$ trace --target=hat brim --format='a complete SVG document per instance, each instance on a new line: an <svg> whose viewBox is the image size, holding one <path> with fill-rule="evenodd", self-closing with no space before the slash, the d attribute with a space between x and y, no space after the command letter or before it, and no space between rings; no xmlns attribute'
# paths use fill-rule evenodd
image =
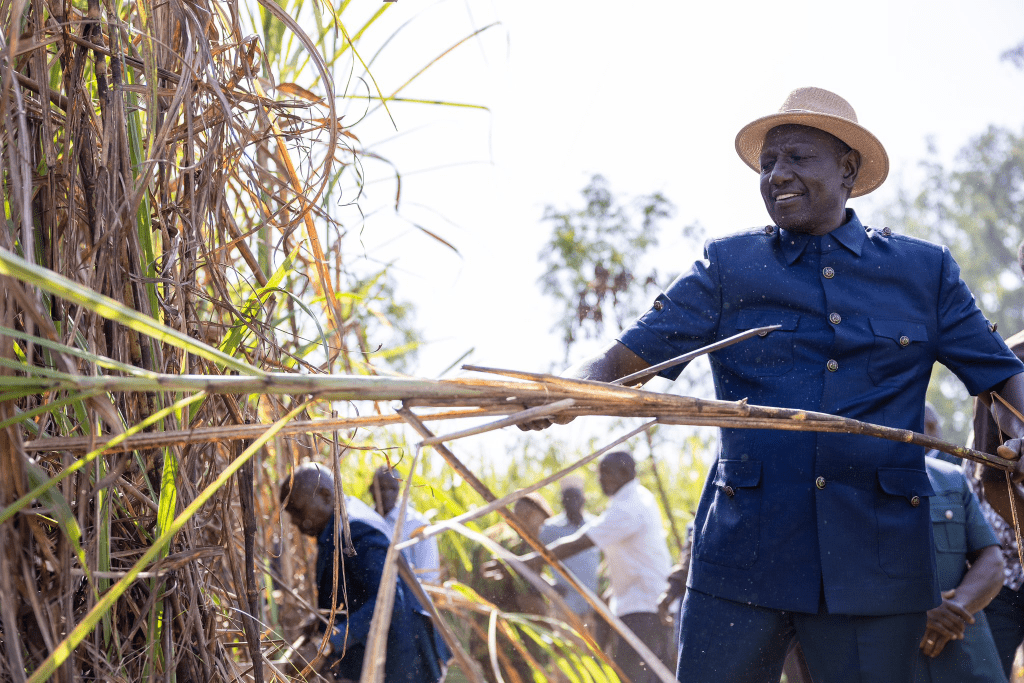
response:
<svg viewBox="0 0 1024 683"><path fill-rule="evenodd" d="M886 179L889 168L888 156L880 141L865 128L844 118L816 112L787 111L760 118L745 126L737 135L735 142L736 151L744 162L760 174L759 158L765 135L775 127L788 124L802 125L819 129L832 134L860 153L861 165L857 180L851 192L851 198L867 194L878 188Z"/></svg>

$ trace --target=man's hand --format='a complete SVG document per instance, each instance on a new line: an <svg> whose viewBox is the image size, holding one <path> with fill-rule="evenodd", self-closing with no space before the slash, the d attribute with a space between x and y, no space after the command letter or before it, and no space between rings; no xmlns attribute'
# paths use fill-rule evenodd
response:
<svg viewBox="0 0 1024 683"><path fill-rule="evenodd" d="M620 342L615 341L591 357L572 366L561 373L562 377L603 382L611 382L619 378L633 374L651 366ZM553 424L566 424L572 420L574 416L554 416L535 420L517 425L523 431L544 430Z"/></svg>
<svg viewBox="0 0 1024 683"><path fill-rule="evenodd" d="M924 654L930 657L938 656L949 640L962 640L967 625L976 623L973 615L959 602L954 600L957 590L953 589L942 593L943 600L941 605L927 612L927 625L925 634L920 644L920 648Z"/></svg>
<svg viewBox="0 0 1024 683"><path fill-rule="evenodd" d="M671 625L673 623L672 618L669 612L669 607L674 598L669 591L665 591L659 596L658 607L658 614L662 622L667 625Z"/></svg>
<svg viewBox="0 0 1024 683"><path fill-rule="evenodd" d="M500 582L506 580L509 576L506 565L496 558L485 562L481 566L481 576L488 581Z"/></svg>
<svg viewBox="0 0 1024 683"><path fill-rule="evenodd" d="M1024 449L1024 439L1018 438L1009 440L997 448L997 455L1008 460L1016 460L1016 469L1011 472L1011 478L1016 483L1021 483L1024 479L1024 460L1021 456Z"/></svg>
<svg viewBox="0 0 1024 683"><path fill-rule="evenodd" d="M562 425L567 424L573 420L575 416L568 415L564 416L556 416L546 417L518 424L518 428L523 431L541 431L555 424Z"/></svg>
<svg viewBox="0 0 1024 683"><path fill-rule="evenodd" d="M930 628L927 628L919 646L924 655L933 658L938 656L942 651L947 643L949 642L950 638L935 631Z"/></svg>
<svg viewBox="0 0 1024 683"><path fill-rule="evenodd" d="M503 561L496 559L485 561L480 567L482 577L492 581L503 581L509 577L509 567ZM529 568L535 572L539 572L545 564L545 560L535 553L529 553L518 558Z"/></svg>

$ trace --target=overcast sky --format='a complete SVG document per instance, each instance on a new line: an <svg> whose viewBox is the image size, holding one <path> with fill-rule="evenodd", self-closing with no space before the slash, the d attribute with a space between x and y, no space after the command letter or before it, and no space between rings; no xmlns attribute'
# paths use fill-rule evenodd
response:
<svg viewBox="0 0 1024 683"><path fill-rule="evenodd" d="M664 269L678 272L702 254L679 246L678 228L699 220L713 237L768 223L754 173L735 156L734 134L750 120L776 111L792 88L811 85L834 90L852 103L861 122L885 144L892 164L888 182L873 194L850 203L870 225L874 208L891 200L899 183L913 184L915 165L925 154L928 135L948 160L972 136L994 123L1020 130L1024 122L1024 73L998 57L1024 39L1024 4L1017 0L826 3L808 0L779 3L739 1L716 3L486 0L396 1L363 42L364 53L408 21L371 67L383 91L389 92L459 39L493 22L501 22L430 67L403 95L484 105L488 111L394 103L391 108L398 131L376 113L356 128L365 146L385 157L404 173L399 216L380 211L369 219L361 236L368 257L395 263L404 296L416 303L418 323L427 339L416 374L431 378L472 348L471 363L539 371L561 367L562 349L553 306L538 294L539 254L550 229L539 221L545 206L579 206L579 192L593 173L603 174L623 198L660 190L678 206L677 216L663 231L658 258ZM394 187L382 167L370 167L369 203L393 197ZM412 227L415 222L437 233L459 250L458 255Z"/></svg>

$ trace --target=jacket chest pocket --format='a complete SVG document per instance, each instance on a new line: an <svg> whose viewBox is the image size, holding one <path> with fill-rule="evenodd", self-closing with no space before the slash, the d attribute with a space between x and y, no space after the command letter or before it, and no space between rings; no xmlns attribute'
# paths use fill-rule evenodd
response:
<svg viewBox="0 0 1024 683"><path fill-rule="evenodd" d="M762 492L761 461L719 460L712 484L714 491L712 502L703 526L696 537L695 554L699 560L729 567L748 568L756 561L758 554Z"/></svg>
<svg viewBox="0 0 1024 683"><path fill-rule="evenodd" d="M959 499L951 495L941 495L933 498L930 503L930 507L934 541L937 552L962 553L966 552L966 512L962 503Z"/></svg>
<svg viewBox="0 0 1024 683"><path fill-rule="evenodd" d="M891 384L902 384L916 373L921 371L922 363L927 361L928 334L926 325L920 323L891 319L869 318L874 337L868 365L868 375L876 386Z"/></svg>
<svg viewBox="0 0 1024 683"><path fill-rule="evenodd" d="M777 376L787 373L793 369L794 361L794 338L801 314L778 311L741 311L736 318L735 329L737 333L754 328L777 325L781 328L763 335L752 337L716 353L716 358L739 374L758 376Z"/></svg>

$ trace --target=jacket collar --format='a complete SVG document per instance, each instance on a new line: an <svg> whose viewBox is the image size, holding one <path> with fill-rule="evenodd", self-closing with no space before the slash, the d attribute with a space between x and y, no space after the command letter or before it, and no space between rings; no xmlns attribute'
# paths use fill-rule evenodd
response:
<svg viewBox="0 0 1024 683"><path fill-rule="evenodd" d="M844 224L827 234L821 237L822 250L827 251L832 240L841 245L857 256L861 255L863 244L866 238L865 229L853 209L847 209L847 220ZM780 247L786 259L788 265L792 265L803 253L812 236L808 234L781 229L779 233Z"/></svg>

